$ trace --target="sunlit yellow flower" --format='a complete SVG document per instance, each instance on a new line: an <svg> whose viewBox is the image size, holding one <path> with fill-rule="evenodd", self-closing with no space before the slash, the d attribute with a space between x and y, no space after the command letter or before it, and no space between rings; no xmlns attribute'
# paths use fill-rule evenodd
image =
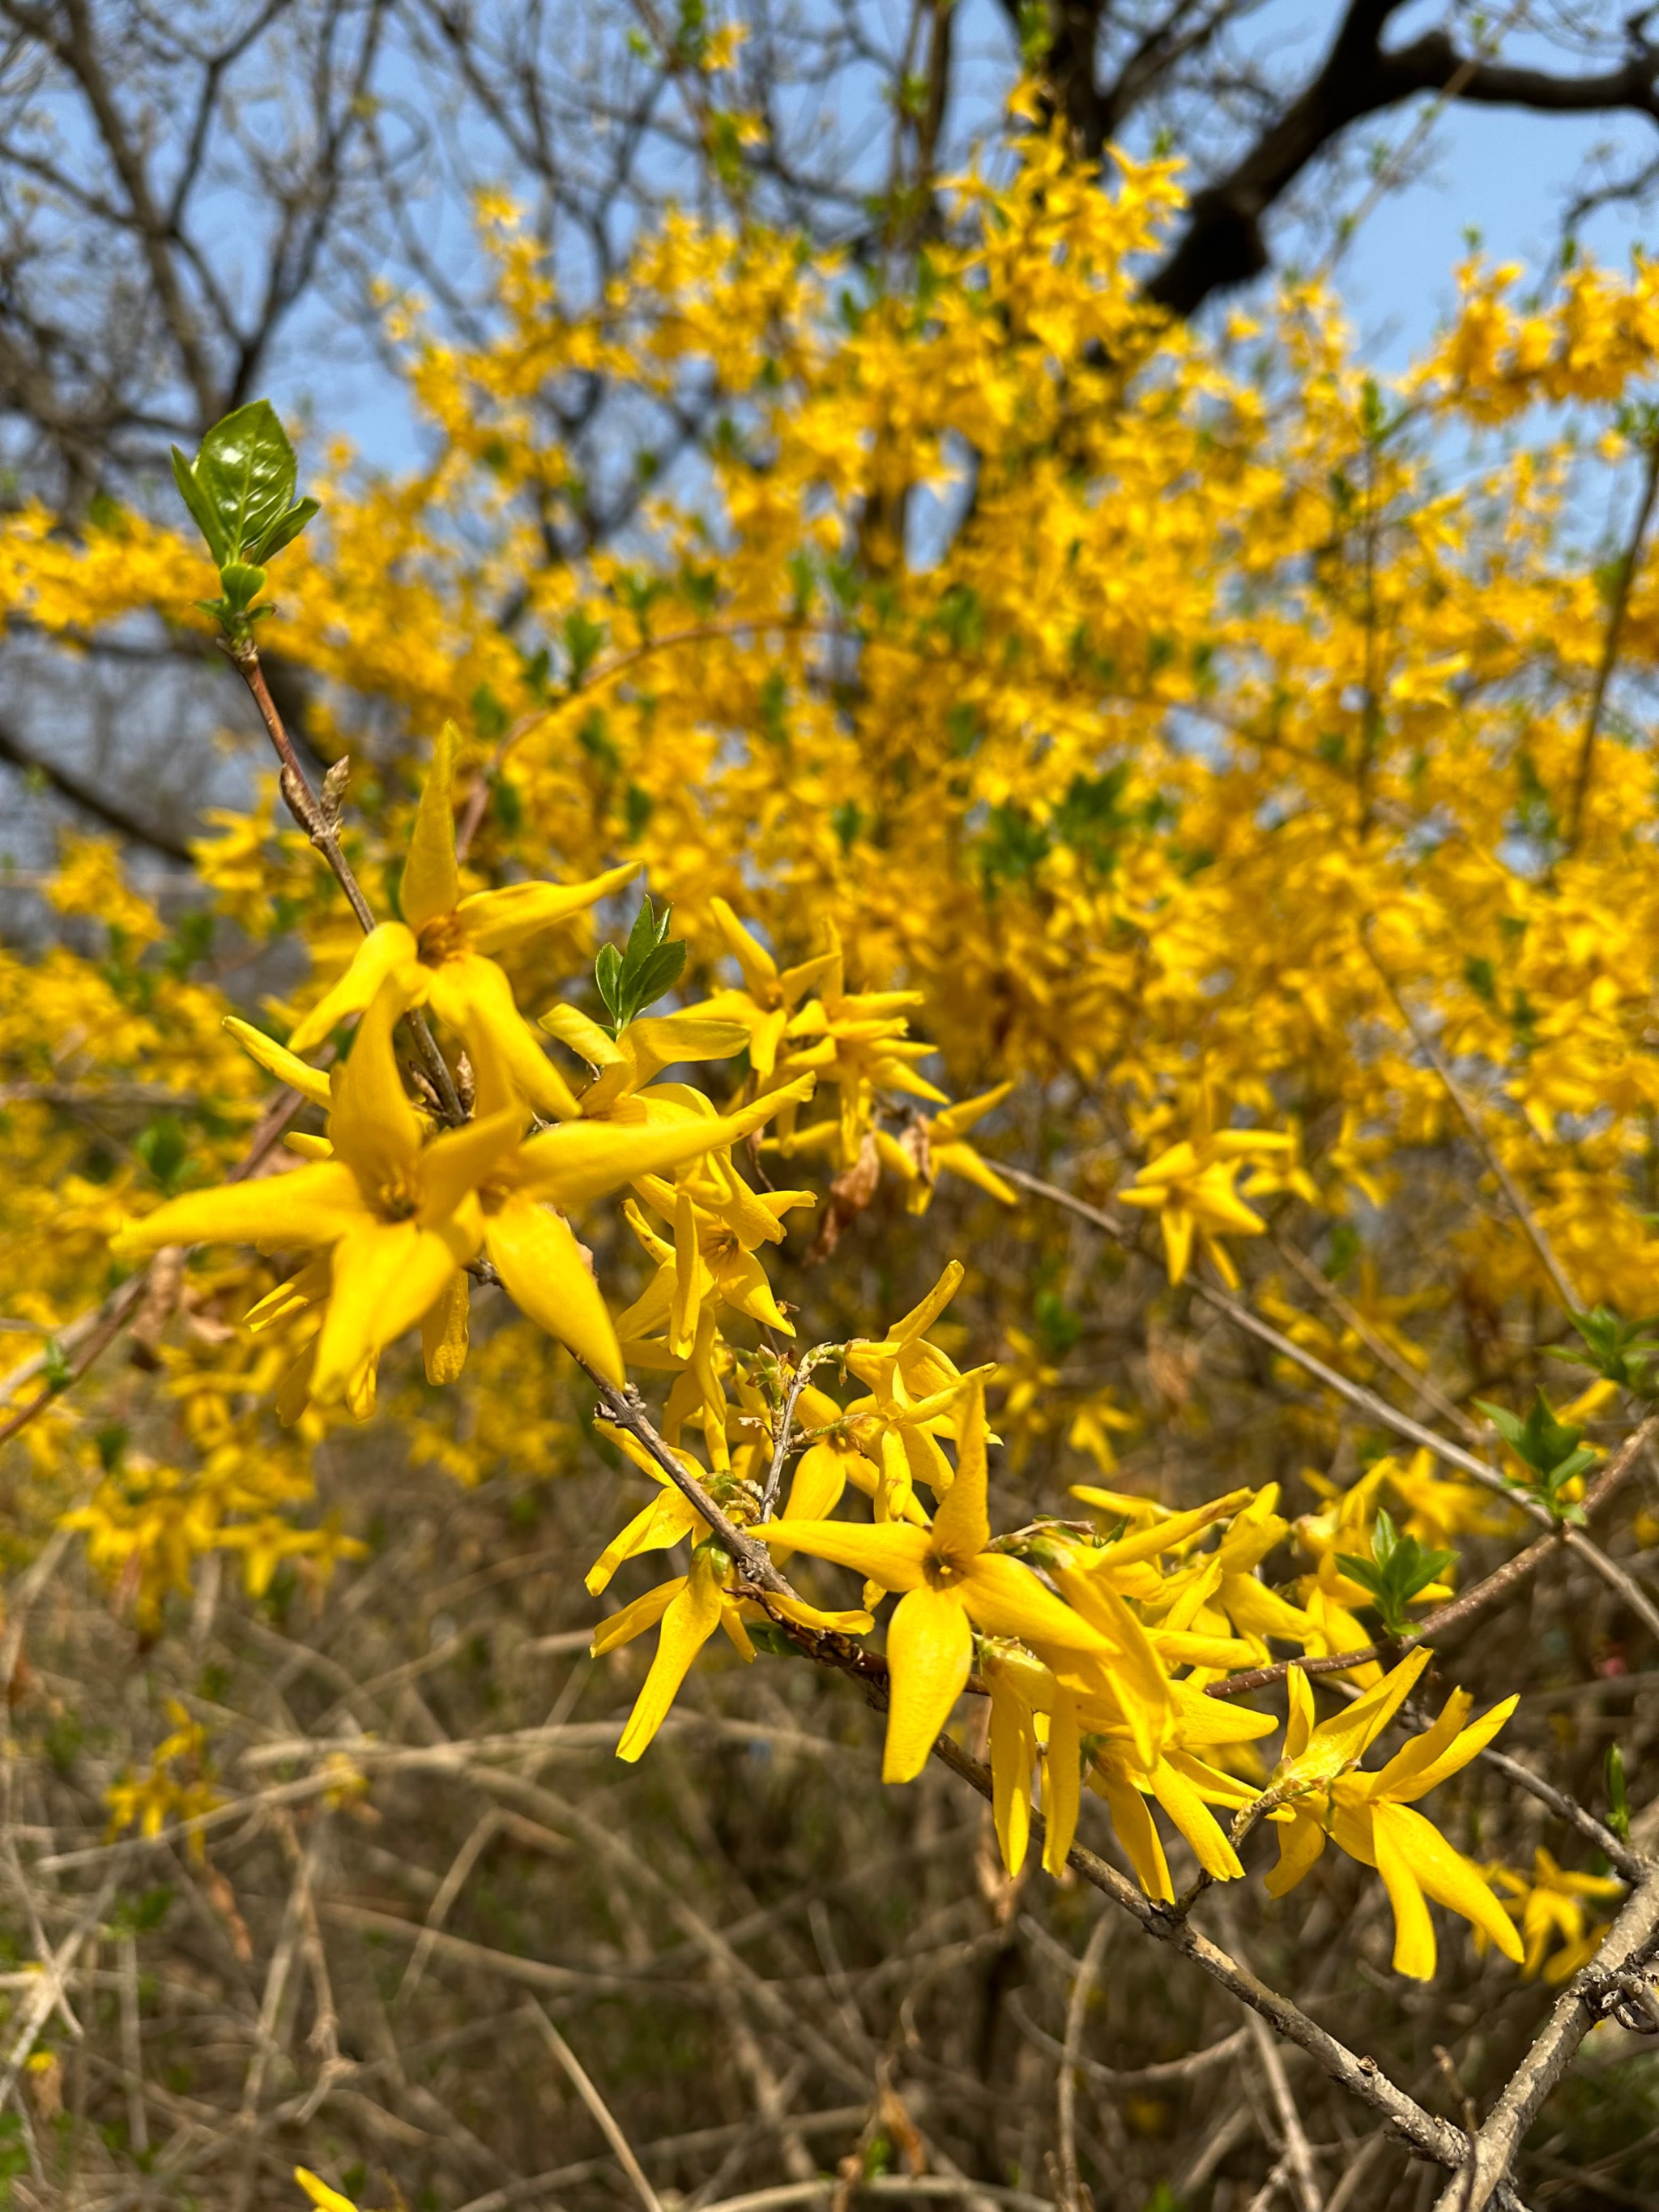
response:
<svg viewBox="0 0 1659 2212"><path fill-rule="evenodd" d="M724 1120L712 1116L663 1126L568 1122L521 1142L524 1113L514 1105L422 1143L422 1124L402 1090L391 1042L399 996L392 988L379 994L361 1021L349 1060L334 1079L328 1138L336 1156L282 1176L185 1195L125 1231L122 1249L134 1255L173 1243L250 1241L266 1249L326 1248L330 1256L327 1310L313 1352L308 1395L319 1404L338 1398L386 1346L447 1299L435 1351L453 1347L459 1271L483 1248L516 1303L532 1319L617 1382L623 1374L615 1331L586 1258L560 1208L579 1206L630 1180L738 1139L776 1109L774 1097Z"/></svg>
<svg viewBox="0 0 1659 2212"><path fill-rule="evenodd" d="M1237 1271L1221 1238L1224 1235L1257 1236L1263 1232L1263 1221L1238 1194L1235 1183L1243 1164L1275 1152L1289 1152L1293 1142L1288 1136L1255 1130L1225 1130L1171 1146L1138 1171L1133 1185L1117 1193L1120 1203L1158 1212L1171 1283L1180 1283L1187 1273L1195 1237L1231 1288L1238 1286Z"/></svg>
<svg viewBox="0 0 1659 2212"><path fill-rule="evenodd" d="M1593 1958L1610 1923L1591 1917L1588 1907L1593 1902L1614 1903L1623 1896L1626 1886L1613 1876L1581 1873L1562 1868L1542 1845L1536 1847L1531 1878L1503 1865L1487 1869L1488 1877L1504 1895L1507 1910L1518 1923L1523 1942L1522 1976L1528 1980L1540 1975L1553 1987L1567 1981Z"/></svg>
<svg viewBox="0 0 1659 2212"><path fill-rule="evenodd" d="M1471 1761L1502 1728L1519 1701L1512 1695L1468 1725L1473 1700L1462 1690L1454 1691L1432 1728L1407 1742L1382 1769L1363 1772L1357 1763L1393 1718L1433 1655L1422 1646L1354 1703L1316 1726L1313 1692L1299 1668L1286 1677L1291 1706L1284 1755L1271 1780L1273 1790L1300 1792L1287 1800L1291 1819L1279 1825L1279 1863L1266 1880L1273 1894L1283 1895L1305 1877L1331 1838L1350 1856L1377 1869L1389 1892L1395 1924L1395 1968L1414 1979L1431 1978L1437 1956L1426 1899L1431 1899L1465 1917L1517 1964L1523 1957L1522 1941L1477 1867L1453 1848L1425 1817L1412 1809L1413 1802Z"/></svg>
<svg viewBox="0 0 1659 2212"><path fill-rule="evenodd" d="M575 1115L576 1101L517 1010L506 975L489 956L585 910L633 878L638 864L627 865L574 886L527 882L462 896L456 860L452 791L457 732L447 722L441 728L419 807L400 888L401 921L379 924L360 943L344 975L296 1026L289 1044L298 1055L313 1050L342 1019L366 1009L384 984L395 991L399 1012L427 1005L463 1037L476 1058L488 1051L507 1068L523 1095L538 1111L561 1119Z"/></svg>
<svg viewBox="0 0 1659 2212"><path fill-rule="evenodd" d="M973 1626L1058 1651L1112 1656L1107 1639L1047 1589L1028 1565L990 1550L982 1382L975 1377L963 1395L957 1471L929 1528L895 1522L865 1527L836 1522L781 1522L755 1528L755 1535L854 1569L884 1589L902 1594L888 1626L887 1656L892 1677L883 1776L887 1782L908 1782L920 1772L972 1669Z"/></svg>

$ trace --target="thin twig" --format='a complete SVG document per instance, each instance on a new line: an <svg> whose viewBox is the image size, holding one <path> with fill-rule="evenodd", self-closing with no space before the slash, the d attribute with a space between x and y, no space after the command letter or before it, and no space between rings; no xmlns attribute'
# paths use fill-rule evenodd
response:
<svg viewBox="0 0 1659 2212"><path fill-rule="evenodd" d="M1067 2004L1064 2044L1057 2082L1057 2118L1062 2212L1076 2212L1085 2203L1079 2188L1076 2136L1076 2089L1085 2019L1111 1924L1103 1911L1098 1915L1074 1975Z"/></svg>
<svg viewBox="0 0 1659 2212"><path fill-rule="evenodd" d="M538 2029L610 2143L646 2212L663 2212L661 2203L613 2114L570 2047L540 2004L530 2008Z"/></svg>

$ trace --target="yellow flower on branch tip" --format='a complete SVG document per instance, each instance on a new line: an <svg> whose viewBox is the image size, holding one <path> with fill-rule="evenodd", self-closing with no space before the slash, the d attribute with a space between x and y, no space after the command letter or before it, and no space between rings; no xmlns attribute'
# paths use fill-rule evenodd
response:
<svg viewBox="0 0 1659 2212"><path fill-rule="evenodd" d="M1286 1800L1291 1819L1279 1824L1279 1863L1266 1879L1270 1893L1282 1896L1305 1877L1331 1838L1346 1853L1379 1872L1389 1895L1395 1923L1395 1970L1414 1979L1431 1978L1437 1955L1426 1900L1431 1899L1468 1920L1504 1954L1519 1964L1524 1956L1521 1939L1477 1866L1454 1849L1412 1803L1474 1759L1507 1721L1519 1700L1511 1695L1470 1725L1471 1697L1455 1690L1432 1727L1408 1741L1380 1771L1359 1771L1357 1762L1393 1718L1432 1656L1425 1646L1414 1652L1346 1709L1316 1725L1312 1691L1299 1668L1287 1677L1290 1708L1284 1755L1271 1780L1275 1791L1297 1791Z"/></svg>
<svg viewBox="0 0 1659 2212"><path fill-rule="evenodd" d="M488 957L584 910L637 874L638 864L627 864L581 884L526 883L461 896L454 844L453 787L456 731L447 722L441 732L416 820L400 891L403 921L381 923L362 939L344 975L294 1030L289 1048L298 1055L315 1048L343 1018L364 1012L384 984L396 989L400 1012L427 1005L463 1037L474 1057L489 1049L532 1107L559 1120L574 1116L577 1103L517 1010L504 972Z"/></svg>
<svg viewBox="0 0 1659 2212"><path fill-rule="evenodd" d="M975 1376L967 1385L958 1420L958 1457L955 1477L928 1528L895 1521L864 1527L832 1521L773 1522L753 1529L754 1535L855 1570L884 1589L902 1595L888 1626L887 1649L892 1686L882 1778L887 1782L908 1782L920 1772L971 1671L973 1627L1061 1651L1111 1656L1108 1640L1047 1589L1030 1568L1013 1558L989 1552L983 1380Z"/></svg>
<svg viewBox="0 0 1659 2212"><path fill-rule="evenodd" d="M772 1074L787 1025L803 996L837 967L839 953L833 951L781 971L771 953L745 928L726 901L715 896L709 903L716 925L743 975L743 988L723 990L687 1011L688 1016L711 1018L740 1026L749 1048L751 1066L763 1081Z"/></svg>
<svg viewBox="0 0 1659 2212"><path fill-rule="evenodd" d="M421 1122L401 1088L390 1037L399 1007L392 994L381 994L365 1013L348 1064L333 1079L329 1132L336 1157L283 1175L184 1195L123 1230L115 1247L125 1257L199 1242L252 1243L264 1249L329 1248L331 1255L328 1307L316 1344L309 1392L320 1403L338 1397L386 1345L418 1322L480 1248L483 1226L477 1188L519 1144L522 1117L513 1110L446 1133L423 1147Z"/></svg>
<svg viewBox="0 0 1659 2212"><path fill-rule="evenodd" d="M1220 1240L1221 1235L1261 1235L1265 1224L1234 1188L1245 1163L1292 1150L1291 1137L1270 1132L1227 1130L1175 1144L1139 1170L1132 1186L1117 1193L1119 1202L1158 1212L1171 1284L1185 1279L1195 1237L1230 1287L1237 1288L1239 1279L1231 1257Z"/></svg>
<svg viewBox="0 0 1659 2212"><path fill-rule="evenodd" d="M539 1200L578 1207L635 1178L739 1139L777 1109L781 1093L726 1118L693 1118L665 1127L568 1122L522 1142L523 1111L513 1106L422 1143L422 1124L401 1088L391 1039L399 998L387 988L364 1013L347 1064L333 1076L329 1136L337 1157L281 1176L185 1195L124 1230L118 1249L134 1255L171 1243L249 1242L265 1249L329 1249L328 1307L315 1346L307 1389L323 1404L350 1390L386 1345L438 1308L437 1327L428 1333L428 1364L453 1370L465 1346L465 1306L457 1272L484 1248L511 1296L529 1317L618 1384L623 1376L616 1333L586 1260L566 1219Z"/></svg>

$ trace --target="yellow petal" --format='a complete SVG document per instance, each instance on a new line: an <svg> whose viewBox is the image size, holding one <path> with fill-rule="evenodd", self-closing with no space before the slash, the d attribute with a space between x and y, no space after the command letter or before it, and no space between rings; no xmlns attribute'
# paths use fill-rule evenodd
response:
<svg viewBox="0 0 1659 2212"><path fill-rule="evenodd" d="M321 2181L316 2175L302 2166L294 2168L294 2178L319 2212L356 2212L356 2209L349 2199Z"/></svg>
<svg viewBox="0 0 1659 2212"><path fill-rule="evenodd" d="M404 921L416 932L456 908L459 893L455 854L453 786L454 759L459 736L453 721L444 721L434 744L432 764L423 787L401 883L398 904Z"/></svg>
<svg viewBox="0 0 1659 2212"><path fill-rule="evenodd" d="M626 1644L659 1623L672 1601L685 1587L686 1577L677 1577L651 1589L611 1617L595 1631L590 1647L591 1656L599 1656Z"/></svg>
<svg viewBox="0 0 1659 2212"><path fill-rule="evenodd" d="M770 1005L778 977L777 965L772 956L739 920L726 901L716 896L710 899L710 908L716 924L728 948L738 963L746 988L760 1005Z"/></svg>
<svg viewBox="0 0 1659 2212"><path fill-rule="evenodd" d="M1431 1917L1409 1854L1389 1817L1396 1809L1386 1806L1374 1808L1373 1844L1377 1869L1386 1886L1393 1910L1396 1932L1392 1962L1397 1972L1422 1981L1432 1978L1437 1962L1437 1945ZM1505 1927L1510 1926L1488 1891L1487 1895Z"/></svg>
<svg viewBox="0 0 1659 2212"><path fill-rule="evenodd" d="M323 1162L280 1175L186 1194L167 1203L142 1219L125 1224L114 1244L120 1256L137 1256L167 1246L210 1243L251 1243L264 1249L306 1248L330 1244L369 1218L356 1180L342 1163Z"/></svg>
<svg viewBox="0 0 1659 2212"><path fill-rule="evenodd" d="M1003 1863L1010 1875L1020 1873L1029 1844L1030 1777L1036 1754L1036 1739L1029 1708L999 1669L988 1671L990 1711L989 1747L994 1784L993 1807L994 1824Z"/></svg>
<svg viewBox="0 0 1659 2212"><path fill-rule="evenodd" d="M518 1010L506 975L495 963L472 951L452 957L428 972L430 1000L440 1018L463 1035L476 1066L490 1069L492 1106L504 1079L538 1113L560 1120L573 1119L578 1111L575 1097L564 1079L544 1052Z"/></svg>
<svg viewBox="0 0 1659 2212"><path fill-rule="evenodd" d="M447 1288L459 1261L451 1241L410 1221L398 1223L365 1222L335 1247L331 1297L318 1346L311 1395L323 1405L339 1396L361 1364L416 1323Z"/></svg>
<svg viewBox="0 0 1659 2212"><path fill-rule="evenodd" d="M1062 1874L1075 1834L1079 1810L1081 1771L1081 1744L1076 1702L1063 1692L1057 1699L1051 1717L1045 1765L1046 1784L1044 1806L1047 1826L1043 1859L1044 1869L1054 1877Z"/></svg>
<svg viewBox="0 0 1659 2212"><path fill-rule="evenodd" d="M425 973L418 963L416 942L412 932L402 922L380 924L358 944L345 973L319 1002L295 1028L289 1040L289 1049L295 1054L307 1054L324 1041L341 1021L368 1008L385 983L393 981L402 994L404 1007L418 1003L425 993Z"/></svg>
<svg viewBox="0 0 1659 2212"><path fill-rule="evenodd" d="M1173 1903L1174 1889L1163 1846L1145 1799L1116 1761L1107 1757L1097 1757L1090 1784L1107 1802L1117 1836L1146 1895Z"/></svg>
<svg viewBox="0 0 1659 2212"><path fill-rule="evenodd" d="M783 1516L784 1519L815 1521L828 1519L840 1501L848 1477L848 1461L852 1455L846 1449L825 1441L811 1445L802 1455L795 1468Z"/></svg>
<svg viewBox="0 0 1659 2212"><path fill-rule="evenodd" d="M1431 1899L1463 1917L1485 1933L1504 1956L1519 1964L1523 1953L1520 1937L1479 1869L1449 1844L1425 1816L1407 1807L1389 1803L1373 1805L1373 1829L1379 1872L1382 1871L1383 1839L1410 1869L1415 1881ZM1401 1972L1413 1971L1399 1965L1398 1950L1395 1962Z"/></svg>
<svg viewBox="0 0 1659 2212"><path fill-rule="evenodd" d="M906 1783L920 1773L971 1671L972 1637L966 1613L957 1592L923 1586L911 1589L895 1610L888 1628L886 1648L890 1673L890 1713L882 1771L884 1783Z"/></svg>
<svg viewBox="0 0 1659 2212"><path fill-rule="evenodd" d="M868 1633L875 1625L868 1611L854 1609L829 1610L818 1608L790 1594L768 1592L766 1605L797 1624L822 1632L855 1636Z"/></svg>
<svg viewBox="0 0 1659 2212"><path fill-rule="evenodd" d="M402 1008L395 990L381 989L363 1015L355 1035L349 1060L332 1076L332 1103L327 1131L337 1152L356 1175L371 1202L383 1192L412 1195L412 1176L421 1138L421 1123L402 1086L391 1036Z"/></svg>
<svg viewBox="0 0 1659 2212"><path fill-rule="evenodd" d="M567 886L537 881L474 894L460 901L457 911L466 944L474 953L491 953L503 950L540 931L568 920L629 883L639 872L641 863L633 862L614 868L585 882Z"/></svg>
<svg viewBox="0 0 1659 2212"><path fill-rule="evenodd" d="M525 1120L520 1109L512 1106L487 1118L477 1120L440 1135L420 1153L414 1176L420 1196L418 1218L425 1226L434 1226L454 1212L465 1197L477 1190L507 1155L517 1147Z"/></svg>
<svg viewBox="0 0 1659 2212"><path fill-rule="evenodd" d="M511 1194L485 1220L485 1245L507 1290L526 1316L574 1352L619 1389L625 1380L621 1352L608 1309L572 1230L562 1216L520 1194Z"/></svg>
<svg viewBox="0 0 1659 2212"><path fill-rule="evenodd" d="M805 1095L793 1085L735 1115L667 1125L570 1121L535 1136L523 1146L515 1178L526 1188L543 1192L567 1208L579 1206L638 1178L739 1140L781 1105L787 1095Z"/></svg>
<svg viewBox="0 0 1659 2212"><path fill-rule="evenodd" d="M696 1656L720 1624L722 1601L719 1581L705 1555L699 1555L684 1585L664 1613L656 1654L617 1748L617 1757L630 1763L638 1760L662 1723Z"/></svg>
<svg viewBox="0 0 1659 2212"><path fill-rule="evenodd" d="M975 1379L963 1395L957 1416L957 1455L956 1474L934 1518L934 1544L940 1555L962 1566L982 1553L990 1538L987 1499L988 1478L983 1380Z"/></svg>
<svg viewBox="0 0 1659 2212"><path fill-rule="evenodd" d="M1284 1895L1301 1881L1323 1852L1327 1840L1326 1832L1318 1818L1304 1807L1297 1806L1291 1820L1277 1826L1279 1861L1264 1879L1268 1893L1276 1897Z"/></svg>
<svg viewBox="0 0 1659 2212"><path fill-rule="evenodd" d="M647 1084L663 1069L674 1065L728 1058L742 1050L749 1040L749 1033L741 1024L686 1013L643 1018L629 1024L622 1035L635 1060L636 1084Z"/></svg>
<svg viewBox="0 0 1659 2212"><path fill-rule="evenodd" d="M1235 1850L1190 1780L1164 1759L1153 1771L1153 1790L1158 1801L1183 1836L1201 1866L1216 1880L1240 1879L1243 1870Z"/></svg>
<svg viewBox="0 0 1659 2212"><path fill-rule="evenodd" d="M647 1551L668 1548L681 1540L696 1526L699 1519L691 1505L675 1491L660 1493L631 1519L596 1561L586 1577L586 1586L592 1595L600 1594L608 1585L618 1567L629 1559Z"/></svg>
<svg viewBox="0 0 1659 2212"><path fill-rule="evenodd" d="M224 1017L223 1026L261 1067L314 1104L327 1108L331 1100L330 1079L326 1073L310 1067L297 1055L237 1017Z"/></svg>
<svg viewBox="0 0 1659 2212"><path fill-rule="evenodd" d="M458 1270L443 1293L422 1316L421 1323L425 1371L428 1382L444 1386L456 1380L465 1366L469 1344L469 1288L466 1274Z"/></svg>
<svg viewBox="0 0 1659 2212"><path fill-rule="evenodd" d="M1043 1652L1045 1645L1061 1650L1108 1653L1110 1648L1103 1635L1043 1586L1034 1571L1022 1562L1001 1554L981 1553L963 1572L959 1588L975 1624L993 1633L1016 1637Z"/></svg>
<svg viewBox="0 0 1659 2212"><path fill-rule="evenodd" d="M1413 1802L1474 1759L1505 1725L1519 1702L1513 1694L1493 1707L1472 1726L1458 1728L1448 1743L1441 1739L1441 1724L1406 1747L1377 1775L1375 1795L1397 1802ZM1459 1720L1469 1707L1465 1697L1461 1705L1449 1699L1441 1722Z"/></svg>
<svg viewBox="0 0 1659 2212"><path fill-rule="evenodd" d="M785 1520L752 1527L748 1533L768 1544L785 1545L856 1571L890 1591L913 1591L922 1584L931 1543L927 1531L900 1521L870 1526L835 1521L802 1522Z"/></svg>

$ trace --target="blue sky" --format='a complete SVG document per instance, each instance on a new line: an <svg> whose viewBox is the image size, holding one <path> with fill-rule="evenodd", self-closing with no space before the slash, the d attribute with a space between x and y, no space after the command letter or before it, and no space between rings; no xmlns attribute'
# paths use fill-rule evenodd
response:
<svg viewBox="0 0 1659 2212"><path fill-rule="evenodd" d="M1359 163L1333 203L1349 210L1368 207L1335 271L1364 356L1383 373L1401 368L1431 337L1454 303L1453 268L1467 252L1466 233L1477 229L1489 257L1544 268L1558 252L1566 194L1600 147L1617 149L1626 168L1659 151L1659 132L1635 116L1559 117L1455 104L1440 114L1425 140L1417 141L1426 105L1419 102L1359 126L1359 147L1415 145L1412 182L1371 199ZM290 342L272 386L279 405L301 409L319 430L346 434L369 463L397 469L416 459L416 440L400 393L373 363L341 358L335 344L314 345ZM1013 61L1000 0L962 0L957 46L971 108L982 117L994 112ZM1248 40L1253 50L1275 52L1297 81L1311 72L1340 9L1304 0L1264 0ZM1584 229L1582 244L1601 258L1620 264L1659 226L1659 206L1654 217L1607 212ZM1504 58L1563 71L1571 59L1527 27L1525 5L1504 12L1519 22L1504 39ZM465 210L435 195L423 217L441 228L453 255L470 256ZM1420 0L1395 19L1388 43L1399 46L1446 15L1443 0ZM1293 255L1298 241L1281 223L1277 245Z"/></svg>

